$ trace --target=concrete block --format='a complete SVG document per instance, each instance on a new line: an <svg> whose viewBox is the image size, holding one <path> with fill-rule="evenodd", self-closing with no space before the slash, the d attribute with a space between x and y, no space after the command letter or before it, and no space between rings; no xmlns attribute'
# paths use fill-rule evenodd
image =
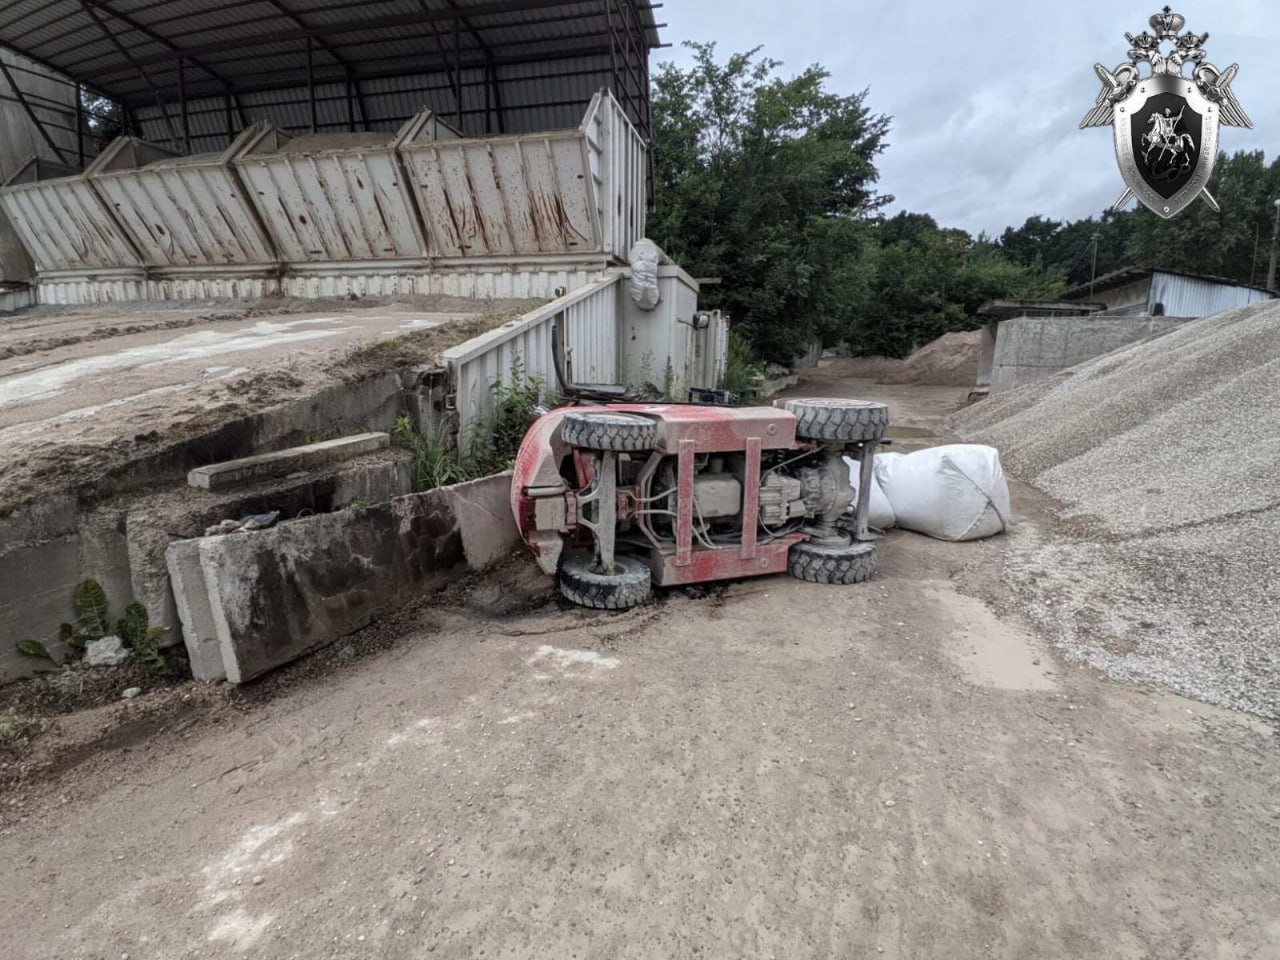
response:
<svg viewBox="0 0 1280 960"><path fill-rule="evenodd" d="M512 514L510 492L512 473L501 474L430 491L449 505L457 521L466 561L470 569L481 569L509 555L521 542Z"/></svg>
<svg viewBox="0 0 1280 960"><path fill-rule="evenodd" d="M414 464L411 457L405 456L377 460L370 463L351 464L351 469L340 470L334 477L332 500L333 506L344 506L358 499L370 504L383 502L412 492Z"/></svg>
<svg viewBox="0 0 1280 960"><path fill-rule="evenodd" d="M510 474L394 499L356 511L347 510L286 522L267 531L199 539L197 551L212 623L228 680L241 683L367 625L380 615L504 556L519 542L508 504ZM189 553L173 551L170 567L185 631L200 620L200 588L187 570Z"/></svg>
<svg viewBox="0 0 1280 960"><path fill-rule="evenodd" d="M200 549L201 539L172 542L165 552L168 571L182 628L181 632L187 651L193 675L198 680L210 682L226 679L226 673L219 637L201 562Z"/></svg>
<svg viewBox="0 0 1280 960"><path fill-rule="evenodd" d="M283 476L296 471L310 469L384 449L391 445L388 433L374 432L339 438L196 468L188 473L188 482L190 486L212 491L222 490L237 485L272 477Z"/></svg>

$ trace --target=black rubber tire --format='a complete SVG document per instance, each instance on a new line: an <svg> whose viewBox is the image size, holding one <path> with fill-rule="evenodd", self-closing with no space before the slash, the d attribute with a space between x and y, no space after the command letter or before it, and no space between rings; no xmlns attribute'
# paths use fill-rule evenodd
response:
<svg viewBox="0 0 1280 960"><path fill-rule="evenodd" d="M611 411L606 409L598 412L574 411L565 415L561 427L562 437L566 443L581 448L600 451L635 452L653 449L656 442L657 430L655 421L636 415Z"/></svg>
<svg viewBox="0 0 1280 960"><path fill-rule="evenodd" d="M883 438L889 426L889 410L886 404L870 401L830 398L798 398L783 401L783 408L797 418L797 436L805 440L852 442L879 440Z"/></svg>
<svg viewBox="0 0 1280 960"><path fill-rule="evenodd" d="M788 555L788 572L792 577L809 582L823 584L851 584L863 582L870 579L875 570L877 550L875 544L866 542L856 542L848 546L834 548L803 541L792 546Z"/></svg>
<svg viewBox="0 0 1280 960"><path fill-rule="evenodd" d="M559 582L561 593L573 603L593 609L612 610L626 610L643 603L650 595L652 588L650 570L643 562L632 557L619 556L615 558L616 573L607 574L593 570L594 557L590 553L576 552L567 556L560 567Z"/></svg>

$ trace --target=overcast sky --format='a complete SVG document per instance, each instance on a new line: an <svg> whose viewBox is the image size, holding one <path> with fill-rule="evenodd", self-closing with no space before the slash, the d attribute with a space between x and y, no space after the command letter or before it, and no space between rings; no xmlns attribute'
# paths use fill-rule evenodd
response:
<svg viewBox="0 0 1280 960"><path fill-rule="evenodd" d="M1125 188L1115 161L1111 128L1076 129L1101 87L1091 67L1101 61L1109 70L1126 59L1125 32L1139 33L1165 0L1063 0L1060 4L1019 0L885 0L856 3L813 0L668 0L656 13L669 48L654 52L654 64L669 59L686 66L691 59L681 40L714 40L723 55L760 45L791 74L817 62L831 73L830 88L849 94L869 87L869 108L893 117L888 147L879 160L881 191L897 197L892 208L931 213L942 225L996 233L1037 213L1060 220L1096 214L1117 199ZM1187 19L1185 30L1209 34L1206 60L1224 70L1232 61L1241 64L1233 88L1255 129L1224 128L1219 136L1222 150L1262 149L1271 161L1280 151L1280 0L1197 0L1172 6Z"/></svg>

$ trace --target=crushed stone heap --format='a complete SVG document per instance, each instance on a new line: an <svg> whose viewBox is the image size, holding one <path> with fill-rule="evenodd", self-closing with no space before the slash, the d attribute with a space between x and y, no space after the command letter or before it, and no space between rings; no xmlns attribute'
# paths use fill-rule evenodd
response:
<svg viewBox="0 0 1280 960"><path fill-rule="evenodd" d="M983 401L955 415L950 426L959 437L998 446L1006 469L1061 501L1066 538L1013 551L1007 573L1031 615L1070 655L1119 677L1164 683L1188 695L1271 717L1280 714L1280 303L1271 302L1213 315Z"/></svg>

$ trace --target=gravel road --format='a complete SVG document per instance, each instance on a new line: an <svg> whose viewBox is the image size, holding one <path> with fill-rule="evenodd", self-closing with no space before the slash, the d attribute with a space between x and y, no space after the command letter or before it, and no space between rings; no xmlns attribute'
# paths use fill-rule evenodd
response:
<svg viewBox="0 0 1280 960"><path fill-rule="evenodd" d="M4 954L21 958L153 958L724 957L1269 958L1280 952L1280 760L1273 731L1254 719L1060 662L1045 636L1019 617L1001 573L1007 555L1057 536L1049 501L1029 487L1015 486L1015 532L991 541L954 545L896 532L884 545L881 574L863 587L822 587L779 577L666 595L656 603L619 616L565 607L524 559L245 689L181 687L68 719L67 730L110 732L111 750L63 749L47 775L0 796Z"/></svg>

